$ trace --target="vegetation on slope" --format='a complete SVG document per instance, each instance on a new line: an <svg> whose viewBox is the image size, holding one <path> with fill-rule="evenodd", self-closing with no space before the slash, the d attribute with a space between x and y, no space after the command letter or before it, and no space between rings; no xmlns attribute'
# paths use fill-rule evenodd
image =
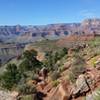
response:
<svg viewBox="0 0 100 100"><path fill-rule="evenodd" d="M32 43L33 47L39 48L37 47L41 48L42 51L45 52L45 58L42 62L37 59L37 54L38 52L34 50L26 51L24 51L22 57L16 61L21 63L19 64L14 64L12 63L7 65L6 69L0 77L0 83L1 87L2 87L9 90L16 90L22 95L26 95L37 94L37 82L34 86L33 82L34 80L36 81L40 81L38 78L38 73L42 68L46 68L48 71L48 79L49 77L51 78L51 82L53 86L53 87L57 87L59 83L60 85L59 79L65 77L63 74L66 70L67 72L66 75L67 77L68 75L69 79L72 83L72 84L76 82L76 80L80 74L84 74L86 70L87 62L89 60L92 58L97 56L100 55L100 49L99 51L100 45L100 38L95 38L95 40L88 41L84 42L88 45L86 47L82 47L84 46L81 43L76 45L76 47L66 48L59 47L55 46L55 41L51 42L47 40L40 43L38 42L33 44ZM70 68L69 67L67 68L68 70L65 68L68 64L66 66L66 62L69 62ZM29 84L29 81L32 81L31 84ZM92 62L93 64L95 63L93 62ZM31 98L30 95L29 98ZM27 96L26 98L28 98ZM48 45L49 44L51 45Z"/></svg>

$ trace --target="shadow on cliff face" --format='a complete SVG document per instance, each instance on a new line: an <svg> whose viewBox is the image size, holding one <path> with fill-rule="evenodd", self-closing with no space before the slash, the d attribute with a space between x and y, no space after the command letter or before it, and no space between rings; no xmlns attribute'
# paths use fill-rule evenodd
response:
<svg viewBox="0 0 100 100"><path fill-rule="evenodd" d="M47 95L41 92L37 92L36 94L33 94L33 100L43 100L43 96L44 97Z"/></svg>

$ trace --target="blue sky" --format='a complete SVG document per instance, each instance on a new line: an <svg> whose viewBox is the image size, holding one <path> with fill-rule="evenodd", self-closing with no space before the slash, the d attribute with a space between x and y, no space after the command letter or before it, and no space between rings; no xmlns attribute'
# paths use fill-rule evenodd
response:
<svg viewBox="0 0 100 100"><path fill-rule="evenodd" d="M18 24L25 25L41 25L55 23L64 23L79 22L86 18L92 18L96 17L99 18L100 16L100 0L0 0L0 25L14 25Z"/></svg>

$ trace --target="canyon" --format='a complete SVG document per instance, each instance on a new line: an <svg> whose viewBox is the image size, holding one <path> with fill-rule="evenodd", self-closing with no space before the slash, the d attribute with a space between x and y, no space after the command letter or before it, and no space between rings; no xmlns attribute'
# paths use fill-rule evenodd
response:
<svg viewBox="0 0 100 100"><path fill-rule="evenodd" d="M43 25L39 25L41 26L37 25L33 26L33 25L24 26L20 25L10 26L0 26L0 42L3 43L27 43L32 42L39 41L47 39L51 40L56 39L62 38L66 36L75 34L79 35L84 34L93 34L100 35L100 19L94 18L96 19L86 19L84 20L80 23L61 23L55 24Z"/></svg>

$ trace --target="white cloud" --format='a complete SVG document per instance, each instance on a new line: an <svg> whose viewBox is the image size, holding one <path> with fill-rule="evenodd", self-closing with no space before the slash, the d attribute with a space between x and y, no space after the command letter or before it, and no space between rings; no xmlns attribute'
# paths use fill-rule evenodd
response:
<svg viewBox="0 0 100 100"><path fill-rule="evenodd" d="M86 18L96 17L95 11L86 10L82 10L79 15Z"/></svg>

